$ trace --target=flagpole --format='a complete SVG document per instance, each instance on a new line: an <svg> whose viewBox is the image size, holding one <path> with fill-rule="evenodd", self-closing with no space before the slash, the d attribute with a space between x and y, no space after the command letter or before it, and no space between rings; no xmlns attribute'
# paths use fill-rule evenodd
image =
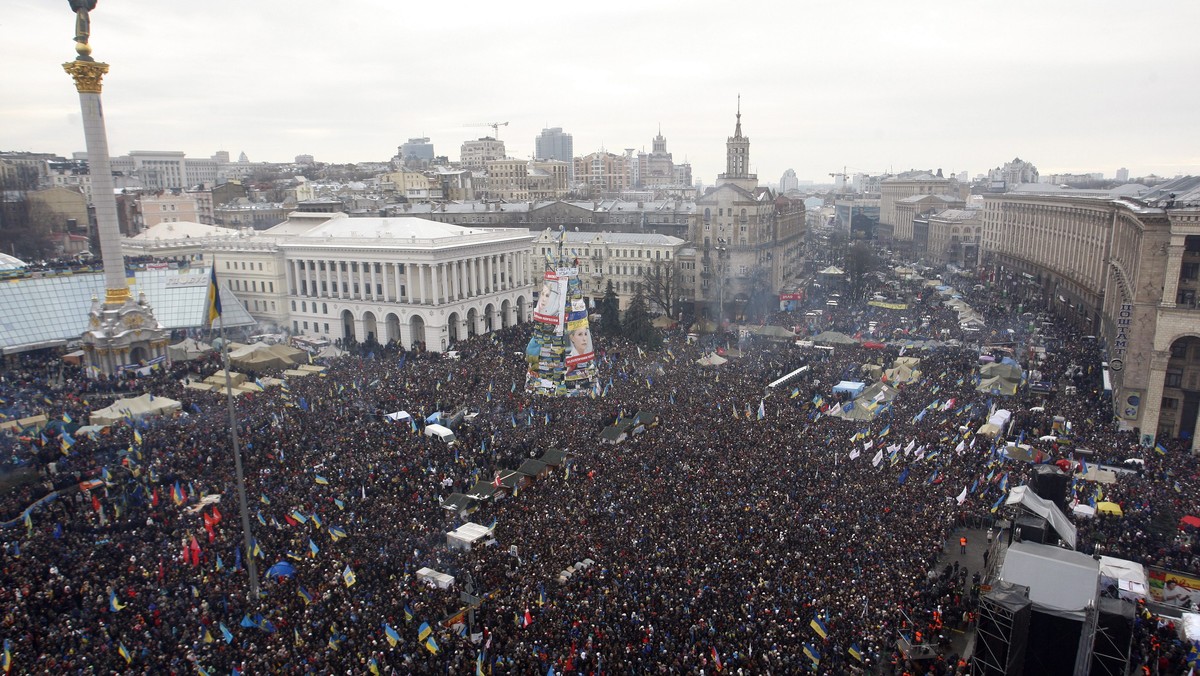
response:
<svg viewBox="0 0 1200 676"><path fill-rule="evenodd" d="M259 584L256 563L252 547L251 531L246 494L242 459L240 449L232 391L228 345L225 335L223 311L218 316L220 335L222 342L222 358L225 376L230 436L235 462L235 469L240 515L243 533L243 546L246 552L246 565L249 576L249 599L256 602L259 598ZM219 294L219 288L213 284L213 294ZM213 264L215 270L215 258Z"/></svg>

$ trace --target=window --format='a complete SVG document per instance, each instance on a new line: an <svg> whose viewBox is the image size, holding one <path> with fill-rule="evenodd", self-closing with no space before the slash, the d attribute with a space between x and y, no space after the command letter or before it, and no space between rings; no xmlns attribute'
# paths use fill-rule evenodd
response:
<svg viewBox="0 0 1200 676"><path fill-rule="evenodd" d="M309 328L309 324L306 320L304 323L303 321L303 327L306 332Z"/></svg>
<svg viewBox="0 0 1200 676"><path fill-rule="evenodd" d="M226 268L228 271L230 268L230 262L228 261L225 262Z"/></svg>
<svg viewBox="0 0 1200 676"><path fill-rule="evenodd" d="M268 282L269 286L269 289L271 293L274 293L274 286L273 282Z"/></svg>
<svg viewBox="0 0 1200 676"><path fill-rule="evenodd" d="M322 303L322 314L328 314L328 310L327 305L326 303Z"/></svg>
<svg viewBox="0 0 1200 676"><path fill-rule="evenodd" d="M1182 280L1195 281L1200 275L1200 263L1193 262L1181 263L1181 272L1180 277Z"/></svg>
<svg viewBox="0 0 1200 676"><path fill-rule="evenodd" d="M302 300L301 307L301 311L303 312L307 312L307 303L303 301Z"/></svg>
<svg viewBox="0 0 1200 676"><path fill-rule="evenodd" d="M1179 400L1175 398L1163 398L1161 408L1164 410L1176 410L1178 407Z"/></svg>
<svg viewBox="0 0 1200 676"><path fill-rule="evenodd" d="M1176 341L1170 348L1170 356L1173 358L1185 358L1187 346L1183 341Z"/></svg>
<svg viewBox="0 0 1200 676"><path fill-rule="evenodd" d="M299 326L298 321L294 320L293 321L293 333L299 333Z"/></svg>
<svg viewBox="0 0 1200 676"><path fill-rule="evenodd" d="M291 303L291 309L294 313L296 310L296 304L294 300L292 300Z"/></svg>
<svg viewBox="0 0 1200 676"><path fill-rule="evenodd" d="M740 266L739 267L739 274L742 275L747 275L748 273L748 267L744 265Z"/></svg>
<svg viewBox="0 0 1200 676"><path fill-rule="evenodd" d="M1181 386L1182 380L1182 369L1169 369L1166 374L1164 382L1164 386L1167 387L1177 388Z"/></svg>
<svg viewBox="0 0 1200 676"><path fill-rule="evenodd" d="M263 270L263 263L259 262L258 265L258 270L261 271Z"/></svg>

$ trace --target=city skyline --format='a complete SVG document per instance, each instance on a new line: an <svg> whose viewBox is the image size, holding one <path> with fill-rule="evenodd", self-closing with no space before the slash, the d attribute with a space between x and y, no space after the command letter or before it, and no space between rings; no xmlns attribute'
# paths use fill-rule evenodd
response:
<svg viewBox="0 0 1200 676"><path fill-rule="evenodd" d="M725 138L733 133L738 94L742 96L743 130L753 143L749 165L765 181L774 181L791 167L800 180L823 182L830 172L880 173L918 168L980 174L1017 156L1034 162L1043 174L1130 171L1130 176L1200 173L1200 132L1188 112L1200 103L1200 92L1170 84L1187 82L1200 50L1185 32L1200 19L1200 7L1171 1L1173 21L1157 23L1154 31L1123 33L1119 44L1098 40L1114 27L1130 20L1128 6L1113 2L1015 3L1000 12L948 3L919 8L862 2L849 22L842 5L782 6L719 25L726 50L708 41L720 4L700 3L685 13L653 2L595 9L538 3L507 11L449 12L434 6L404 7L373 3L343 27L329 5L313 1L163 5L109 0L92 13L94 57L113 66L105 82L106 117L114 155L137 150L182 150L190 157L208 157L220 149L258 161L285 162L302 153L327 163L386 161L407 138L429 136L438 154L456 160L461 142L493 133L467 123L510 122L499 130L510 157L531 157L540 130L557 126L574 136L575 154L649 148L659 125L677 162L690 161L695 178L711 185L723 166ZM0 88L14 93L0 105L0 149L71 154L85 146L73 90L60 65L72 58L73 19L66 4L18 0L0 22L9 57ZM599 59L614 36L635 36L649 30L662 51L616 49ZM530 33L554 11L557 34Z"/></svg>

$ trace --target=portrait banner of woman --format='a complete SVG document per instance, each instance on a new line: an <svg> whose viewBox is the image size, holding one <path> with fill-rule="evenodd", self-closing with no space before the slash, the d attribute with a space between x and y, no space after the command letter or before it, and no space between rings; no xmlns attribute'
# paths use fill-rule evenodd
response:
<svg viewBox="0 0 1200 676"><path fill-rule="evenodd" d="M561 325L564 310L565 298L565 279L560 278L554 271L547 271L544 276L537 304L534 310L534 320L541 323L557 325Z"/></svg>
<svg viewBox="0 0 1200 676"><path fill-rule="evenodd" d="M566 357L566 366L570 369L593 360L594 353L588 318L580 319L568 322L567 326L569 342L569 350Z"/></svg>

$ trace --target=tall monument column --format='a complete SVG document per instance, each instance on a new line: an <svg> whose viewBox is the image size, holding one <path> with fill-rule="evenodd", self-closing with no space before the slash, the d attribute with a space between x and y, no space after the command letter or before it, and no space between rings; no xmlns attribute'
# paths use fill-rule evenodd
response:
<svg viewBox="0 0 1200 676"><path fill-rule="evenodd" d="M106 288L104 300L93 298L88 328L81 337L91 377L117 374L123 367L153 365L165 361L168 335L155 317L143 294L134 300L126 280L116 203L101 100L102 79L109 69L109 64L97 62L91 57L89 11L95 7L95 0L71 0L70 4L76 13L76 59L63 65L65 71L73 77L80 101L88 159L93 188L92 199L96 215Z"/></svg>

